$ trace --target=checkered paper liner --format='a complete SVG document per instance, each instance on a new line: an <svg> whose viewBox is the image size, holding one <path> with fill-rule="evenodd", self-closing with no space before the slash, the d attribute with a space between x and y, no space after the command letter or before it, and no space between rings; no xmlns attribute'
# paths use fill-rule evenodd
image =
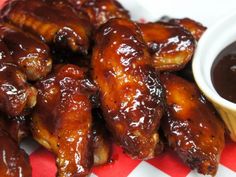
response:
<svg viewBox="0 0 236 177"><path fill-rule="evenodd" d="M165 152L154 159L146 161L134 160L124 154L121 148L115 145L114 144L113 150L113 154L112 158L113 160L110 164L94 168L92 172L91 177L199 177L203 176L192 170L187 167L177 156L174 152L168 149ZM21 145L26 150L30 157L30 161L32 168L33 177L55 177L56 173L55 157L52 153L40 146L32 140L28 140ZM236 143L231 142L227 142L222 154L218 171L216 177L236 177Z"/></svg>
<svg viewBox="0 0 236 177"><path fill-rule="evenodd" d="M112 163L102 166L94 168L92 172L91 177L171 177L199 177L204 176L199 174L195 171L193 171L184 164L183 163L174 152L168 149L165 152L154 159L146 161L134 160L124 154L121 148L115 145L114 144L113 150ZM21 145L22 148L26 150L27 154L29 154L33 177L55 177L57 169L55 163L55 156L44 148L31 139L29 139L24 141ZM227 142L222 154L218 171L216 177L236 177L236 143L231 142ZM151 6L150 3L156 3L152 0L146 0L150 2L145 7L145 4L142 0L120 0L131 12L131 14L135 20L140 19L144 16L146 20L158 19L161 15L157 16L153 15L156 13L148 13L151 7L155 8L158 6ZM199 20L199 18L186 14L186 16ZM0 7L4 0L0 0ZM162 0L156 0L156 2L160 1ZM190 1L195 1L193 0L187 0Z"/></svg>

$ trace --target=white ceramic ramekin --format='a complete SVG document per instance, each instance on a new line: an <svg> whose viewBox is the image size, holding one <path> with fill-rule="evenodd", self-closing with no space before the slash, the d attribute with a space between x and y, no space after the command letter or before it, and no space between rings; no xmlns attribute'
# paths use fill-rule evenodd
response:
<svg viewBox="0 0 236 177"><path fill-rule="evenodd" d="M229 101L223 98L218 94L213 86L211 78L211 68L214 61L218 54L227 46L235 41L236 41L236 13L235 13L221 19L207 30L199 41L197 49L195 53L192 66L193 70L194 77L197 84L202 91L205 95L213 104L223 119L230 132L231 138L236 142L236 104ZM234 84L236 83L231 83Z"/></svg>

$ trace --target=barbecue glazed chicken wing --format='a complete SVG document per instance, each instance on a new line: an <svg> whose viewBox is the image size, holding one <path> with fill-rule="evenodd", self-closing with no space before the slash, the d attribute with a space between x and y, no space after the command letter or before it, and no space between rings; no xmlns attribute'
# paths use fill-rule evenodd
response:
<svg viewBox="0 0 236 177"><path fill-rule="evenodd" d="M78 10L82 10L86 12L90 18L91 22L93 23L96 28L105 23L110 19L115 18L124 18L129 19L130 17L128 11L123 8L123 7L118 1L114 0L85 0L87 1L79 0L69 0L73 6L75 6Z"/></svg>
<svg viewBox="0 0 236 177"><path fill-rule="evenodd" d="M92 63L93 72L92 73L93 77L99 88L100 92L101 107L104 115L104 117L110 131L117 142L124 148L125 152L134 158L145 159L153 158L156 155L162 150L162 144L160 141L157 131L163 112L163 91L157 75L154 68L151 65L151 59L146 46L142 38L139 28L131 21L124 19L111 19L99 29L95 36L95 46L93 50Z"/></svg>
<svg viewBox="0 0 236 177"><path fill-rule="evenodd" d="M177 153L184 162L193 169L197 169L199 173L213 175L216 173L221 153L224 146L224 126L210 103L206 100L197 87L193 84L179 77L172 74L164 74L161 76L161 80L166 90L167 110L167 114L162 120L162 127L165 135L170 145Z"/></svg>
<svg viewBox="0 0 236 177"><path fill-rule="evenodd" d="M2 40L4 39L0 39L0 94L0 111L5 114L11 117L20 116L24 114L27 109L32 108L36 104L37 90L29 84L26 81L26 75L14 64L15 62L12 56L10 55L13 53L8 50L6 43Z"/></svg>
<svg viewBox="0 0 236 177"><path fill-rule="evenodd" d="M0 64L0 111L12 117L18 116L24 114L24 113L27 109L32 108L36 104L37 90L26 82L26 77L16 66L8 64ZM2 56L6 57L5 53Z"/></svg>
<svg viewBox="0 0 236 177"><path fill-rule="evenodd" d="M176 71L184 68L184 67L192 58L195 48L195 41L192 35L187 31L183 28L178 26L160 22L155 22L157 23L152 23L138 24L142 32L142 35L149 48L149 51L152 57L152 63L155 68L160 71Z"/></svg>
<svg viewBox="0 0 236 177"><path fill-rule="evenodd" d="M75 65L58 65L51 75L40 81L36 85L39 93L36 106L33 113L32 120L32 132L35 139L45 147L55 153L57 158L58 174L59 177L80 176L87 176L89 173L92 166L93 159L92 146L92 116L90 98L91 95L96 89L86 76L85 70Z"/></svg>
<svg viewBox="0 0 236 177"><path fill-rule="evenodd" d="M178 19L166 17L164 17L160 20L168 23L169 23L173 25L176 25L184 28L190 32L194 37L197 42L201 37L207 28L200 23L191 19L187 18Z"/></svg>
<svg viewBox="0 0 236 177"><path fill-rule="evenodd" d="M1 177L31 177L31 169L29 160L27 155L24 151L19 148L16 142L12 139L8 133L1 129L0 130L0 145L1 143L0 150L0 171Z"/></svg>
<svg viewBox="0 0 236 177"><path fill-rule="evenodd" d="M0 129L4 130L5 131L19 144L23 138L27 137L30 133L30 128L29 123L30 121L27 116L19 116L11 118L9 118L6 116L1 116L0 119Z"/></svg>
<svg viewBox="0 0 236 177"><path fill-rule="evenodd" d="M97 166L106 164L110 162L112 153L112 144L111 140L109 136L109 132L107 130L105 126L105 123L102 116L100 112L100 110L93 110L93 144L94 162L94 166Z"/></svg>
<svg viewBox="0 0 236 177"><path fill-rule="evenodd" d="M49 55L49 49L45 44L26 33L21 31L10 25L6 24L0 24L0 39L4 42L6 46L9 51L12 58L11 59L7 58L0 60L0 63L11 63L15 64L19 66L19 69L26 74L27 78L27 80L37 80L41 78L46 76L49 73L51 69L52 61Z"/></svg>
<svg viewBox="0 0 236 177"><path fill-rule="evenodd" d="M88 53L87 52L89 45L89 39L91 31L91 25L88 16L84 13L80 11L75 11L66 0L16 0L12 1L9 1L2 10L2 15L4 20L13 24L37 36L44 41L50 44L54 44L57 46L64 48L69 48L73 51L84 53Z"/></svg>
<svg viewBox="0 0 236 177"><path fill-rule="evenodd" d="M10 118L5 115L1 115L0 118L0 144L1 142L0 151L0 176L3 177L31 177L31 167L29 161L28 155L22 150L18 147L22 139L27 136L30 132L29 126L28 125L28 121L25 116L19 116L11 118Z"/></svg>

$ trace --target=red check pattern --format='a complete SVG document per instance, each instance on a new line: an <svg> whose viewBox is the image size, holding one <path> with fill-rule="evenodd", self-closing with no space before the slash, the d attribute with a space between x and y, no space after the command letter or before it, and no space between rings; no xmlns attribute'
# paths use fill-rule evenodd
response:
<svg viewBox="0 0 236 177"><path fill-rule="evenodd" d="M120 147L114 146L113 159L112 163L102 166L94 168L91 177L158 177L156 176L165 177L171 176L176 177L197 177L202 176L193 171L192 171L178 158L176 154L169 149L158 157L154 159L146 161L133 160L124 153ZM30 161L32 166L33 172L33 177L55 177L56 173L55 157L49 152L45 148L40 147L33 151L30 155ZM227 142L226 146L223 152L221 157L219 169L216 177L236 177L236 143L231 142Z"/></svg>

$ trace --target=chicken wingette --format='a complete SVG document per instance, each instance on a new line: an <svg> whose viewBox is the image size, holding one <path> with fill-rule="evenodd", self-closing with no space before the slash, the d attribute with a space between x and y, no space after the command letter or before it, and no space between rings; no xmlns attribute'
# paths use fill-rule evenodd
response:
<svg viewBox="0 0 236 177"><path fill-rule="evenodd" d="M154 157L162 151L162 145L157 131L159 126L160 120L164 111L163 106L163 89L158 76L151 64L151 58L138 26L129 20L116 18L110 20L99 28L95 36L95 47L93 48L92 63L92 75L99 88L100 94L101 106L106 123L110 131L115 139L132 158L149 159Z"/></svg>
<svg viewBox="0 0 236 177"><path fill-rule="evenodd" d="M36 83L36 87L39 93L37 100L37 104L32 115L32 129L33 137L41 144L48 149L55 153L57 159L56 161L58 169L58 177L87 176L90 172L93 163L92 138L92 105L90 101L90 96L96 89L87 77L86 74L86 70L75 65L67 64L69 65L60 65L56 66L52 73L44 79Z"/></svg>
<svg viewBox="0 0 236 177"><path fill-rule="evenodd" d="M69 49L76 52L85 53L85 55L88 51L90 41L91 29L92 31L91 24L89 18L85 13L81 11L77 11L65 0L15 0L13 1L7 1L1 12L4 21L15 25L20 28L33 34L45 42L49 44L55 44L57 47Z"/></svg>
<svg viewBox="0 0 236 177"><path fill-rule="evenodd" d="M169 144L185 163L193 169L197 169L198 172L204 174L215 175L218 167L220 156L225 144L224 137L224 125L213 107L200 92L196 85L185 80L173 74L164 74L160 77L166 91L167 112L165 116L162 120L161 126L167 139Z"/></svg>

